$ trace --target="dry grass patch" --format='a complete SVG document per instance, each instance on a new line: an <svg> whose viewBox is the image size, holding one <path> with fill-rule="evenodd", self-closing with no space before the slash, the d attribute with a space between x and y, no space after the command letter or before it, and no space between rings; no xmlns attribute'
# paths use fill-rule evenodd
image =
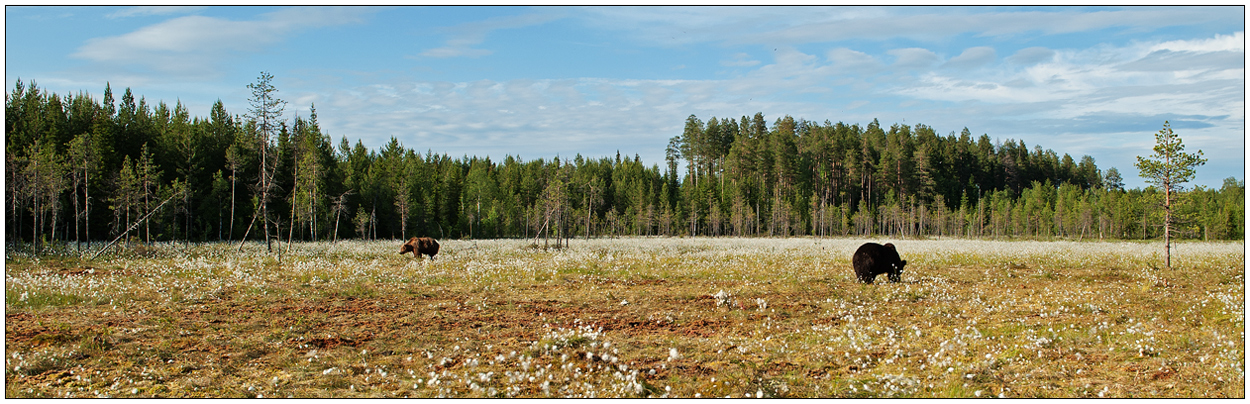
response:
<svg viewBox="0 0 1250 404"><path fill-rule="evenodd" d="M399 242L304 243L280 259L251 244L239 255L227 244L162 245L87 262L69 258L6 257L6 397L1106 397L1244 397L1244 246L1240 243L1182 243L1176 248L1176 271L1155 270L1157 243L892 240L909 264L901 283L865 285L855 282L849 256L865 240L640 238L573 241L569 250L533 250L520 240L446 241L436 261L394 255Z"/></svg>

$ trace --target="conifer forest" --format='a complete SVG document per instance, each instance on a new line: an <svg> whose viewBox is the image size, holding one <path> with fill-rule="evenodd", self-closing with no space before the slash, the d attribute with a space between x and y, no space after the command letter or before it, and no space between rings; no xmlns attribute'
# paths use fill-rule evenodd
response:
<svg viewBox="0 0 1250 404"><path fill-rule="evenodd" d="M286 115L267 76L260 77L249 106L230 111L218 100L207 117L192 116L183 104L150 103L127 88L118 99L108 86L99 101L86 92L60 96L19 80L6 96L6 238L11 242L53 251L121 237L145 242L160 241L401 239L418 235L449 239L669 236L830 237L849 236L1081 239L1151 239L1160 237L1161 194L1154 187L1130 188L1116 168L1100 169L1091 155L1078 158L1017 140L974 134L967 128L944 135L927 125L831 122L748 114L737 117L687 117L683 132L669 139L664 162L644 162L636 155L491 158L437 154L437 145L403 144L401 134L374 150L342 133L337 141L319 126L315 104ZM1229 177L1219 189L1197 186L1186 188L1178 200L1176 238L1208 240L1243 239L1244 182Z"/></svg>

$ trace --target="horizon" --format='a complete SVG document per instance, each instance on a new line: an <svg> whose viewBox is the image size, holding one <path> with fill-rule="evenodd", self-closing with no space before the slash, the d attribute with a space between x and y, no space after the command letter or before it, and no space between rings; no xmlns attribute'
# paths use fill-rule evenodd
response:
<svg viewBox="0 0 1250 404"><path fill-rule="evenodd" d="M1094 157L1100 170L1118 169L1126 188L1147 188L1133 162L1153 154L1154 136L1168 120L1190 153L1201 149L1208 160L1189 184L1218 188L1229 176L1244 182L1244 7L700 7L678 8L630 7L98 7L6 6L6 87L20 81L63 96L84 92L99 101L108 82L117 98L127 88L150 105L182 103L194 117L204 117L218 99L232 115L246 115L249 84L264 70L273 74L278 97L287 101L285 119L306 116L315 103L320 126L336 146L342 137L376 151L395 137L405 148L452 156L530 159L637 156L648 166L663 165L667 139L681 134L687 116L731 118L762 112L769 124L782 117L865 126L875 118L884 126L925 124L943 136L968 128L975 138L986 134L998 144L1010 139L1064 154ZM36 36L18 34L47 26L80 26Z"/></svg>

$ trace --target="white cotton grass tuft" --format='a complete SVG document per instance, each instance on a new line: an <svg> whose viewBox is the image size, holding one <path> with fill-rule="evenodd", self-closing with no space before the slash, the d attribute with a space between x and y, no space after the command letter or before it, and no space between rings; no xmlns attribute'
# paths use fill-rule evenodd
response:
<svg viewBox="0 0 1250 404"><path fill-rule="evenodd" d="M1210 269L1224 278L1205 292L1155 286L1168 275L1153 268L1162 243L1114 242L935 240L892 240L908 263L901 285L884 282L839 295L795 301L772 291L809 280L854 286L848 258L863 239L620 238L572 241L572 248L549 253L524 248L525 240L447 240L436 260L394 256L395 241L352 241L295 244L276 272L261 243L246 244L243 253L234 252L237 244L156 245L157 253L148 259L105 255L98 261L105 276L12 270L5 274L9 306L21 307L47 300L51 291L91 300L107 316L133 309L120 296L138 296L146 304L217 299L228 293L263 293L277 283L299 285L292 293L306 299L311 291L341 290L364 282L379 295L428 288L427 281L474 285L485 291L507 291L517 280L548 286L567 282L606 291L603 281L688 280L697 287L682 291L687 297L704 296L698 308L649 311L657 298L630 290L598 301L609 310L636 311L663 327L703 317L757 317L755 334L713 338L715 346L683 339L656 346L609 338L621 335L582 323L554 325L536 333L533 348L497 351L482 346L499 341L457 341L412 352L411 368L444 363L450 369L418 379L395 379L400 370L354 370L360 363L337 362L323 351L308 357L308 371L316 377L350 378L357 391L376 392L377 382L426 389L413 396L454 397L468 394L507 397L590 397L648 395L636 393L640 376L679 374L677 360L710 358L710 354L791 357L810 353L833 356L857 367L856 385L837 385L879 397L929 396L943 385L923 387L918 381L932 375L976 384L969 375L984 367L1020 368L1045 363L1042 355L1092 337L1088 351L1191 366L1168 332L1212 317L1237 326L1244 323L1244 273L1220 269L1244 267L1243 243L1183 243L1175 248L1181 264ZM1205 341L1192 361L1206 381L1244 380L1244 346L1238 332L1204 324ZM1073 323L1070 318L1118 318L1116 296L1129 297L1148 290L1196 294L1192 306L1176 310L1177 322L1137 312L1124 322ZM793 312L793 305L811 303L828 322L794 325L775 315L715 311L707 299L720 306ZM74 353L51 350L44 352L12 352L9 370L19 374L44 362L67 360ZM883 306L919 306L919 326L886 325ZM1013 335L998 335L991 317L1018 313L1025 327ZM451 304L458 310L500 310L501 300L476 298ZM342 356L385 364L386 349L370 346L366 353L359 347ZM999 296L983 293L1006 284L1051 285L1044 293L1030 289ZM768 391L732 390L732 396L785 395L776 384ZM795 386L799 396L825 396L838 392ZM681 379L671 392L685 397L699 394ZM1094 387L1086 394L1113 397L1125 391ZM958 282L952 274L983 274L976 283ZM136 386L121 385L98 395L117 395ZM982 397L1011 395L978 386ZM1053 286L1079 281L1086 287L1061 289ZM1093 261L1105 274L1082 272ZM634 364L640 354L659 362ZM560 321L549 314L535 325ZM863 295L885 304L866 304Z"/></svg>

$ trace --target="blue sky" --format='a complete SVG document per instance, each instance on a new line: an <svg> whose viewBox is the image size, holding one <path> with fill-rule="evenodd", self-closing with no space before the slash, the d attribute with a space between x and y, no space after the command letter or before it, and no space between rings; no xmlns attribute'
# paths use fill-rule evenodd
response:
<svg viewBox="0 0 1250 404"><path fill-rule="evenodd" d="M306 116L314 103L323 129L337 142L343 137L375 149L395 137L406 147L457 156L523 157L640 155L647 164L662 164L668 138L681 133L686 116L736 118L761 111L769 122L785 115L820 122L926 124L944 135L964 129L999 140L1016 139L1074 156L1092 155L1102 169L1117 167L1130 187L1145 187L1133 164L1136 156L1151 154L1155 134L1168 119L1190 151L1201 149L1210 162L1199 169L1193 184L1219 187L1225 177L1245 178L1245 7L727 7L116 7L6 6L6 89L21 79L62 95L85 92L99 99L107 81L118 95L127 87L150 104L183 102L195 116L207 117L211 104L219 98L233 115L247 113L248 85L264 70L273 74L288 116Z"/></svg>

